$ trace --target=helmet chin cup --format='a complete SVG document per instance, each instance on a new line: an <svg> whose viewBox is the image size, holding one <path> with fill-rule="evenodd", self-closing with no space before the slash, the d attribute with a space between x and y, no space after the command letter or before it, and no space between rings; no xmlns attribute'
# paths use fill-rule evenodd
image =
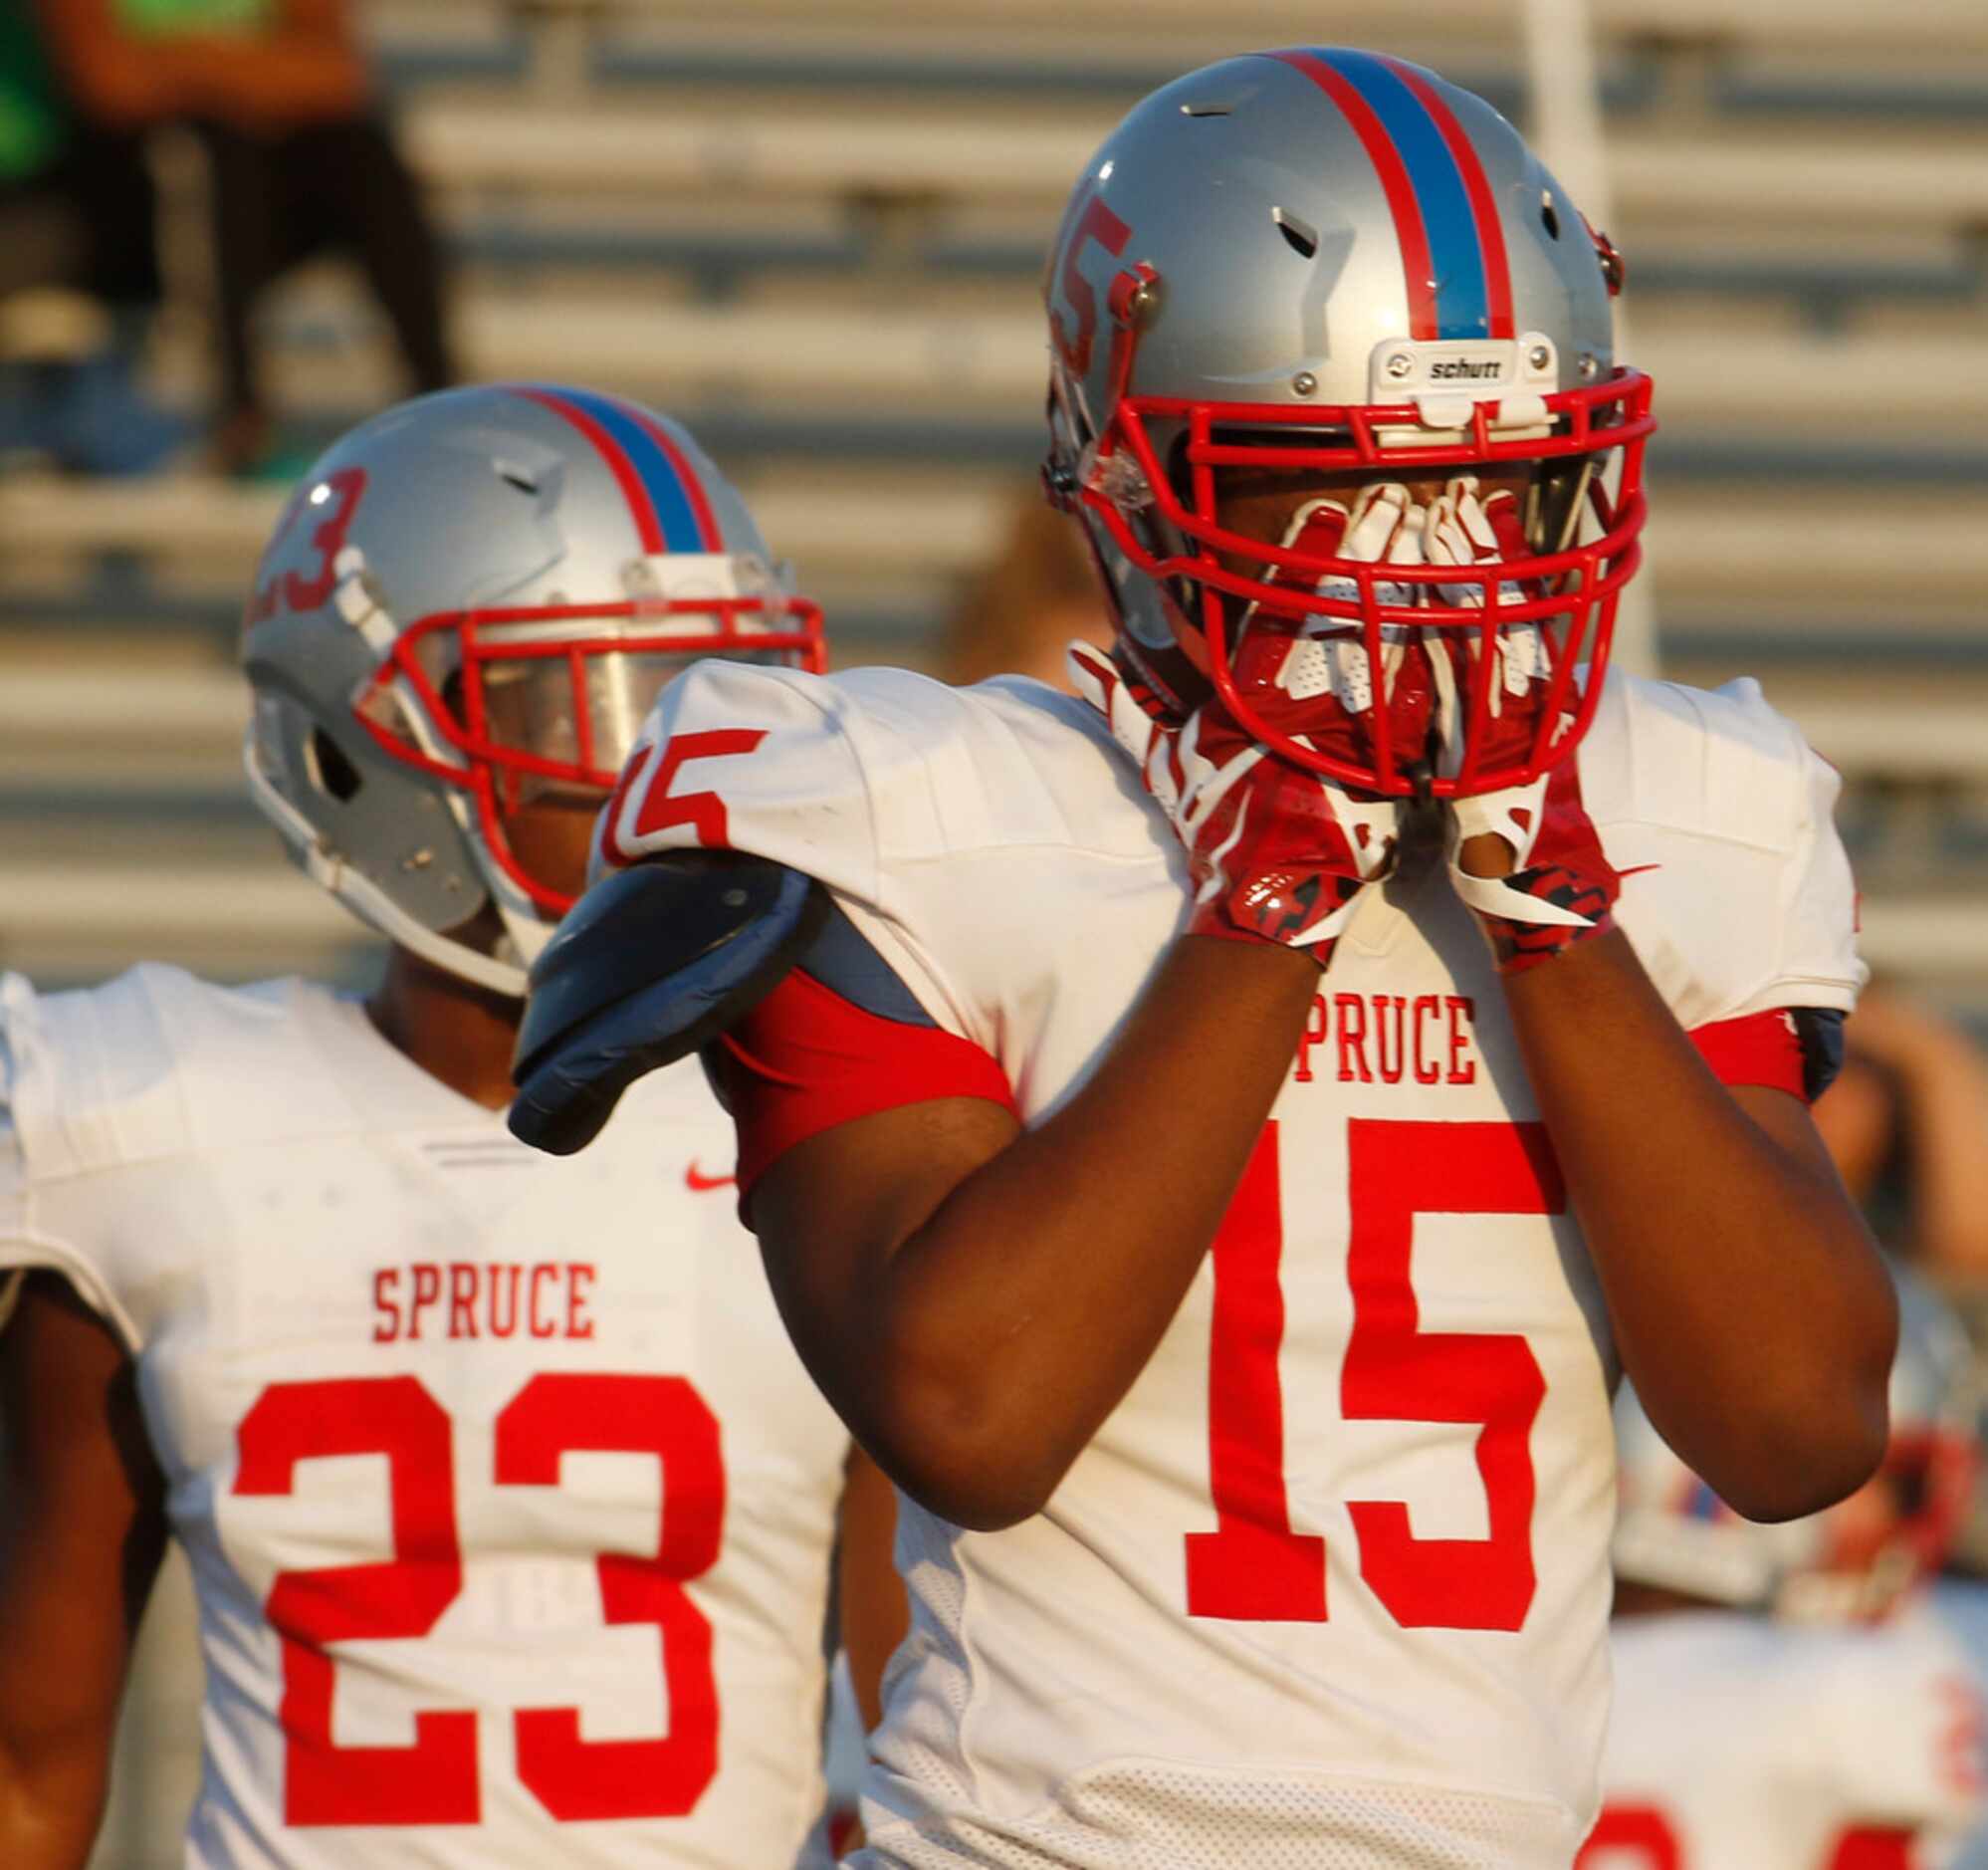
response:
<svg viewBox="0 0 1988 1870"><path fill-rule="evenodd" d="M244 738L244 770L251 801L278 830L296 866L360 919L439 969L496 994L522 1000L529 986L525 967L460 941L421 920L349 858L331 846L325 831L292 803L264 766L264 750L253 725Z"/></svg>

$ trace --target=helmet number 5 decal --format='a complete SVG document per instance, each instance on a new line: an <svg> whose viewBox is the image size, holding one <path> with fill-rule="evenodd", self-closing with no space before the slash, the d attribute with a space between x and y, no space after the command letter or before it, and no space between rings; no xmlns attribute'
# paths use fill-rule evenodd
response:
<svg viewBox="0 0 1988 1870"><path fill-rule="evenodd" d="M1418 1538L1402 1501L1350 1502L1362 1579L1402 1627L1521 1629L1536 1587L1530 1532L1536 1486L1528 1439L1546 1390L1537 1360L1522 1334L1423 1331L1411 1276L1416 1213L1557 1215L1566 1211L1561 1177L1541 1124L1351 1120L1348 1135L1350 1228L1347 1269L1354 1317L1340 1378L1343 1419L1476 1425L1475 1461L1486 1499L1488 1533L1482 1538ZM1284 1471L1282 1400L1277 1361L1283 1333L1281 1203L1275 1122L1266 1126L1215 1243L1210 1389L1210 1460L1217 1530L1187 1534L1187 1607L1191 1615L1245 1620L1327 1620L1325 1540L1291 1530ZM1419 1169L1436 1160L1445 1169L1436 1203L1418 1206Z"/></svg>
<svg viewBox="0 0 1988 1870"><path fill-rule="evenodd" d="M1089 370L1098 316L1096 291L1079 269L1079 261L1087 247L1094 242L1115 258L1122 254L1130 237L1130 227L1098 196L1092 196L1062 249L1061 291L1075 318L1075 332L1067 332L1060 313L1052 308L1050 315L1051 331L1059 353L1070 370L1081 377Z"/></svg>

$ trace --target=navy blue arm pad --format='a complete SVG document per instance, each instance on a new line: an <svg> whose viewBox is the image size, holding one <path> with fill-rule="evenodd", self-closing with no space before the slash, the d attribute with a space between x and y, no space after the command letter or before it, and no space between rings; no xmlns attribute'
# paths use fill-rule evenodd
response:
<svg viewBox="0 0 1988 1870"><path fill-rule="evenodd" d="M1806 1099L1812 1105L1835 1080L1843 1062L1845 1046L1844 1013L1837 1009L1800 1008L1792 1010L1792 1022L1802 1052Z"/></svg>
<svg viewBox="0 0 1988 1870"><path fill-rule="evenodd" d="M511 1073L520 1090L507 1118L514 1136L556 1156L574 1153L592 1140L634 1079L698 1049L744 1017L776 986L817 932L831 907L827 892L799 871L739 852L672 852L616 872L588 891L568 914L534 966Z"/></svg>

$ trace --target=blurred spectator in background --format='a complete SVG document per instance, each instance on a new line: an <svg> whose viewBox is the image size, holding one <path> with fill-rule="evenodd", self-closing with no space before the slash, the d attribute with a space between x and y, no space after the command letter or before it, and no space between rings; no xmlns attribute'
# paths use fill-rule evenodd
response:
<svg viewBox="0 0 1988 1870"><path fill-rule="evenodd" d="M282 472L288 464L279 456L255 351L252 317L262 292L292 266L329 248L354 253L392 325L414 391L438 390L454 379L443 318L440 249L379 110L344 0L35 0L75 95L98 121L133 133L169 120L191 123L207 150L211 178L222 398L214 445L216 465L229 472Z"/></svg>
<svg viewBox="0 0 1988 1870"><path fill-rule="evenodd" d="M1113 634L1098 574L1077 532L1033 491L1014 499L1001 543L948 620L938 672L945 680L965 686L1000 673L1016 673L1067 688L1063 667L1064 645L1078 637L1108 650Z"/></svg>
<svg viewBox="0 0 1988 1870"><path fill-rule="evenodd" d="M1816 1106L1817 1122L1851 1194L1868 1216L1881 1243L1944 1286L1988 1285L1988 1062L1971 1037L1894 990L1877 984L1865 993L1846 1029L1846 1062L1836 1082Z"/></svg>
<svg viewBox="0 0 1988 1870"><path fill-rule="evenodd" d="M151 406L137 386L136 373L151 317L160 299L152 184L139 137L93 123L75 109L33 9L10 0L0 11L0 455L27 454L77 471L117 473L147 470L186 438L184 425Z"/></svg>

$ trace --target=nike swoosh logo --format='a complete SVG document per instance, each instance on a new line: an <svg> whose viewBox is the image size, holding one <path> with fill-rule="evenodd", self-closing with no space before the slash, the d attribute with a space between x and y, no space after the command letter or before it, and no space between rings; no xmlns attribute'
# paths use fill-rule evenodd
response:
<svg viewBox="0 0 1988 1870"><path fill-rule="evenodd" d="M1631 867L1617 872L1618 880L1623 880L1635 875L1657 870L1663 867L1660 863L1650 863L1644 865Z"/></svg>
<svg viewBox="0 0 1988 1870"><path fill-rule="evenodd" d="M685 1174L686 1185L692 1192L707 1192L736 1185L736 1175L711 1176L704 1174L694 1162L687 1167Z"/></svg>

